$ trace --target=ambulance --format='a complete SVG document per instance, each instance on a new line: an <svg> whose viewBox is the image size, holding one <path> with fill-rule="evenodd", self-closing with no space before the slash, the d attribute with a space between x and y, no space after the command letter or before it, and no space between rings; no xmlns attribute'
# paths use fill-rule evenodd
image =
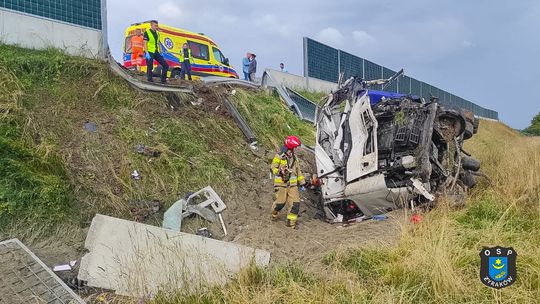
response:
<svg viewBox="0 0 540 304"><path fill-rule="evenodd" d="M192 73L193 79L208 76L218 76L232 78L238 78L238 75L230 63L228 58L225 57L217 45L211 38L200 33L195 33L161 24L159 24L159 28L160 44L163 56L169 66L168 78L179 78L181 67L180 55L183 44L187 43L191 48L193 60L192 65ZM127 28L125 32L123 63L124 67L128 69L135 69L131 56L132 56L130 40L135 33L136 29L140 29L144 33L150 26L150 21L144 21L146 22L136 23ZM159 74L161 68L155 60L154 63L154 73ZM141 58L142 72L146 72L146 60Z"/></svg>

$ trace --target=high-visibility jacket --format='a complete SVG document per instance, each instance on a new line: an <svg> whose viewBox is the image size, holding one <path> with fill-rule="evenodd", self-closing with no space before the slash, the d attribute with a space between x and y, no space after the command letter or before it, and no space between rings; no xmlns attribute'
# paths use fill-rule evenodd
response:
<svg viewBox="0 0 540 304"><path fill-rule="evenodd" d="M142 35L140 36L135 35L131 37L131 46L132 52L141 53L143 52L144 39Z"/></svg>
<svg viewBox="0 0 540 304"><path fill-rule="evenodd" d="M157 42L150 28L146 30L146 32L148 37L147 46L147 50L150 54L151 53L159 52L159 42L160 40L159 35L159 34L156 30Z"/></svg>
<svg viewBox="0 0 540 304"><path fill-rule="evenodd" d="M190 61L188 62L193 63L193 61L192 52L190 48L186 49L188 50L188 55L187 53L189 60ZM182 50L180 52L180 62L183 62L185 59L184 49L182 47Z"/></svg>
<svg viewBox="0 0 540 304"><path fill-rule="evenodd" d="M301 170L299 161L296 156L292 153L288 155L285 153L278 153L272 160L271 168L274 179L274 186L279 187L283 187L303 185L305 184L305 178Z"/></svg>

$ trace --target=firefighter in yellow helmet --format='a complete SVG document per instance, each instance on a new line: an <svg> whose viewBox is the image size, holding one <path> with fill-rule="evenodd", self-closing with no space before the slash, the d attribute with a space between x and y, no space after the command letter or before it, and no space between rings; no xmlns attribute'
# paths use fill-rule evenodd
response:
<svg viewBox="0 0 540 304"><path fill-rule="evenodd" d="M271 166L272 173L274 178L274 190L276 198L272 207L272 219L277 220L279 212L286 206L288 211L287 218L287 227L297 228L297 220L300 210L300 195L299 191L305 191L305 179L301 171L299 161L295 154L295 149L301 145L300 140L295 135L287 137L281 150L273 159Z"/></svg>

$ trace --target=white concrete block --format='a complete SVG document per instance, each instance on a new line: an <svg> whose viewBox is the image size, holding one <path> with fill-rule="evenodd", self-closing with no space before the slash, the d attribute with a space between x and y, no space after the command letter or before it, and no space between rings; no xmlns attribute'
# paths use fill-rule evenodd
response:
<svg viewBox="0 0 540 304"><path fill-rule="evenodd" d="M231 243L124 220L98 214L94 217L84 246L90 251L82 259L78 279L87 281L89 286L115 290L117 294L132 296L142 296L162 290L183 289L192 290L197 287L209 285L222 285L246 266L253 262L260 266L268 266L271 254L267 251L255 249Z"/></svg>
<svg viewBox="0 0 540 304"><path fill-rule="evenodd" d="M62 50L71 55L81 56L91 58L96 58L101 57L102 41L102 33L98 30L56 21L49 19L22 13L18 13L7 9L0 9L0 41L7 44L17 45L25 48L36 49L56 48Z"/></svg>
<svg viewBox="0 0 540 304"><path fill-rule="evenodd" d="M319 92L329 93L333 91L337 90L337 84L335 83L317 79L309 77L304 77L271 69L264 70L273 77L278 83L288 87L292 89Z"/></svg>

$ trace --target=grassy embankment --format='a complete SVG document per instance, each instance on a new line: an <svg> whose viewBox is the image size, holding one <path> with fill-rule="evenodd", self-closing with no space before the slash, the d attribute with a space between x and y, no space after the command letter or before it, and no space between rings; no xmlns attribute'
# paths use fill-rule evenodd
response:
<svg viewBox="0 0 540 304"><path fill-rule="evenodd" d="M170 204L179 194L210 184L227 194L236 186L226 177L243 168L241 160L253 157L243 144L243 137L233 122L210 109L192 107L185 95L180 110L170 111L165 95L137 92L109 73L105 65L87 60L67 57L54 51L37 52L0 46L0 227L0 239L16 236L29 240L46 232L54 236L56 227L85 227L95 211L129 218L130 201L145 199L159 199ZM224 288L187 297L183 295L160 295L155 303L297 303L416 302L421 303L508 302L531 303L540 299L540 139L523 137L501 124L482 121L478 135L465 147L483 162L483 170L491 177L492 183L482 182L473 192L465 209L452 210L444 206L426 215L421 225L404 227L402 238L395 246L334 252L325 258L327 268L318 273L308 273L299 266L282 265L267 270L249 268ZM261 143L268 148L274 148L287 133L299 133L308 143L313 140L310 128L293 117L275 99L264 94L239 93L235 100L258 135ZM511 287L498 292L483 286L478 279L479 253L482 246L513 246L518 253L518 282ZM139 143L160 150L161 157L151 160L134 152L134 146ZM83 129L87 120L97 124L97 133L91 133ZM135 168L142 173L143 179L137 183L129 175Z"/></svg>
<svg viewBox="0 0 540 304"><path fill-rule="evenodd" d="M146 93L132 89L126 82L111 74L106 64L85 59L69 57L54 50L34 51L0 45L0 169L0 238L17 237L30 242L36 237L87 227L95 212L132 219L130 211L141 200L160 200L167 206L188 191L211 185L226 199L234 194L237 181L232 177L246 169L245 161L253 162L257 159L246 146L244 137L231 118L214 108L219 102L208 100L212 104L195 107L189 102L191 95L179 95L181 102L177 110L171 110L165 94ZM313 131L311 127L295 118L278 100L263 93L248 94L240 90L234 99L256 130L262 147L274 150L286 134L293 133L313 142ZM138 154L135 150L137 143L162 153L158 158L151 158ZM135 182L131 177L132 170L139 170L143 179ZM94 123L98 129L95 133L84 130L87 122Z"/></svg>
<svg viewBox="0 0 540 304"><path fill-rule="evenodd" d="M321 269L320 273L309 273L297 265L283 265L266 270L253 267L245 270L239 278L222 289L216 289L196 295L160 295L153 303L370 303L535 303L540 299L540 198L540 139L523 137L506 126L495 122L481 121L479 134L466 144L466 148L482 161L482 170L491 177L491 183L483 180L471 194L466 208L453 210L444 205L425 215L422 223L416 226L410 224L404 227L400 241L393 246L333 252L324 259L327 269ZM480 248L497 245L512 247L518 252L517 281L512 287L498 291L485 286L479 281Z"/></svg>

